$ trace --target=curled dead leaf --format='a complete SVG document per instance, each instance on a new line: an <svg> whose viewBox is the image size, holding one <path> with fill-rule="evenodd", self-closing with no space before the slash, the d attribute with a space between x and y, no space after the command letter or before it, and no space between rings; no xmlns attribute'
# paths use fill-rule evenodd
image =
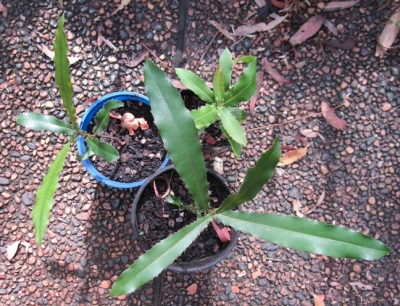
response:
<svg viewBox="0 0 400 306"><path fill-rule="evenodd" d="M227 38L233 41L235 40L232 34L222 26L222 25L217 22L213 20L209 20L209 23L212 25L219 31Z"/></svg>
<svg viewBox="0 0 400 306"><path fill-rule="evenodd" d="M263 58L262 61L262 66L269 75L276 81L282 84L292 84L293 82L286 79L275 69L273 68L271 63L265 58Z"/></svg>
<svg viewBox="0 0 400 306"><path fill-rule="evenodd" d="M378 41L376 49L376 56L381 57L385 54L388 49L391 48L398 35L400 31L400 25L399 27L400 17L400 7L391 17L389 20L386 24L383 30L378 39Z"/></svg>
<svg viewBox="0 0 400 306"><path fill-rule="evenodd" d="M147 57L148 59L149 51L144 51L144 52L134 58L133 58L129 60L125 60L126 67L127 66L131 68L135 67L145 60Z"/></svg>
<svg viewBox="0 0 400 306"><path fill-rule="evenodd" d="M302 206L301 201L299 199L295 199L292 204L293 209L296 215L296 216L301 217L305 216L304 215L301 210Z"/></svg>
<svg viewBox="0 0 400 306"><path fill-rule="evenodd" d="M51 51L48 47L43 44L42 45L38 45L39 50L41 51L47 56L53 60L55 55L54 51ZM81 58L73 57L68 57L68 62L69 60L70 65L72 65L79 61L80 59Z"/></svg>
<svg viewBox="0 0 400 306"><path fill-rule="evenodd" d="M212 222L213 227L219 238L222 243L227 242L231 240L229 231L227 227L220 228L214 220L210 221Z"/></svg>
<svg viewBox="0 0 400 306"><path fill-rule="evenodd" d="M249 108L251 118L252 117L254 117L254 112L256 104L257 101L260 95L260 91L262 87L263 81L263 71L261 68L256 74L256 91L254 96L250 99L250 103Z"/></svg>
<svg viewBox="0 0 400 306"><path fill-rule="evenodd" d="M245 36L253 33L258 32L268 31L273 29L278 25L284 21L286 19L287 15L283 16L280 16L275 19L267 24L263 22L258 23L256 24L239 26L235 31L236 35L241 36Z"/></svg>
<svg viewBox="0 0 400 306"><path fill-rule="evenodd" d="M147 122L144 118L135 118L134 114L128 113L129 112L125 113L121 116L121 115L117 113L112 111L111 113L110 111L110 117L121 121L121 127L127 130L128 130L129 135L132 136L134 135L134 131L138 130L139 128L143 130L143 131L148 129L149 127L148 123Z"/></svg>
<svg viewBox="0 0 400 306"><path fill-rule="evenodd" d="M282 146L282 150L287 152L283 152L277 165L278 166L285 166L293 163L297 161L303 157L307 154L309 143L308 145L307 139L302 137L296 136L294 136L295 138L303 142L304 147L300 148L289 147L287 151L284 146Z"/></svg>
<svg viewBox="0 0 400 306"><path fill-rule="evenodd" d="M317 5L321 10L326 11L336 11L346 9L354 6L358 4L359 2L359 0L352 0L350 1L333 1L328 3L320 2Z"/></svg>
<svg viewBox="0 0 400 306"><path fill-rule="evenodd" d="M343 130L345 127L347 123L346 121L338 117L334 112L334 111L326 101L322 101L321 105L321 109L323 117L324 117L331 126L339 130Z"/></svg>
<svg viewBox="0 0 400 306"><path fill-rule="evenodd" d="M16 241L7 246L7 259L10 260L16 255L20 242L19 240L17 241Z"/></svg>
<svg viewBox="0 0 400 306"><path fill-rule="evenodd" d="M303 42L317 33L320 29L325 19L322 15L316 15L312 17L307 21L307 22L302 25L299 29L289 40L290 43L294 46Z"/></svg>

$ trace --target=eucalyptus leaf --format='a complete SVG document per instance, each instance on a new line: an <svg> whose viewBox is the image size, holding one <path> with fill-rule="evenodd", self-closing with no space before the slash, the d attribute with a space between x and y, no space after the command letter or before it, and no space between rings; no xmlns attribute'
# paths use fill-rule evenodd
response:
<svg viewBox="0 0 400 306"><path fill-rule="evenodd" d="M90 137L86 137L86 139L85 139L90 150L94 152L97 156L104 158L107 162L111 162L119 159L119 154L117 150L112 146L95 138Z"/></svg>
<svg viewBox="0 0 400 306"><path fill-rule="evenodd" d="M217 110L215 105L211 104L207 104L199 108L200 109L195 109L191 111L191 115L195 122L196 127L197 129L201 129L207 127L213 123L214 123L217 117Z"/></svg>
<svg viewBox="0 0 400 306"><path fill-rule="evenodd" d="M55 160L50 164L49 169L47 173L44 177L41 185L38 189L36 195L36 201L32 213L32 217L35 230L35 238L38 245L41 245L47 227L49 222L50 216L50 212L54 203L54 195L56 191L58 184L59 175L64 165L67 154L70 149L70 144L75 140L71 138L71 141L65 144L61 150L56 156Z"/></svg>
<svg viewBox="0 0 400 306"><path fill-rule="evenodd" d="M216 219L228 226L232 226L236 229L262 239L266 241L278 244L282 246L316 254L320 254L337 258L347 258L371 260L378 259L388 254L390 251L384 244L377 240L347 228L327 224L308 219L291 216L230 211L215 215Z"/></svg>
<svg viewBox="0 0 400 306"><path fill-rule="evenodd" d="M142 255L126 270L121 275L115 282L111 290L111 296L117 296L127 294L133 292L151 280L178 258L183 252L197 237L208 225L211 221L213 215L206 215L187 226L155 245L153 248Z"/></svg>
<svg viewBox="0 0 400 306"><path fill-rule="evenodd" d="M185 69L180 68L176 68L175 70L182 83L189 89L194 92L197 96L205 102L208 103L214 103L214 95L212 91L201 78L192 72Z"/></svg>
<svg viewBox="0 0 400 306"><path fill-rule="evenodd" d="M70 135L74 135L76 132L72 125L58 119L53 116L41 114L42 113L23 113L18 115L16 121L17 123L34 130L40 131L45 130L52 132Z"/></svg>
<svg viewBox="0 0 400 306"><path fill-rule="evenodd" d="M94 119L95 125L94 129L94 133L98 135L103 133L107 127L110 117L110 111L113 109L119 108L124 106L124 103L118 100L108 100L103 106L97 113Z"/></svg>
<svg viewBox="0 0 400 306"><path fill-rule="evenodd" d="M227 133L232 139L240 144L240 145L245 146L247 143L246 137L239 123L229 110L230 109L224 108L226 107L222 107L218 109L218 115L221 121L221 123Z"/></svg>

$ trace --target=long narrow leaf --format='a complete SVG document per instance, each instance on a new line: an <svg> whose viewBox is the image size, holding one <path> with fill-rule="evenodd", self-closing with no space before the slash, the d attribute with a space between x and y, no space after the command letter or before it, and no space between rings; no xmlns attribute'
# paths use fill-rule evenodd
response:
<svg viewBox="0 0 400 306"><path fill-rule="evenodd" d="M223 72L224 83L225 91L226 92L228 91L230 86L232 74L233 66L233 61L231 52L227 49L225 49L221 55L220 57L219 64L220 65Z"/></svg>
<svg viewBox="0 0 400 306"><path fill-rule="evenodd" d="M71 135L75 134L75 130L72 125L58 119L53 116L46 115L39 113L23 113L18 115L16 121L17 123L29 128L35 130L39 131L46 130L56 133Z"/></svg>
<svg viewBox="0 0 400 306"><path fill-rule="evenodd" d="M201 78L192 72L185 69L179 68L175 69L175 70L182 83L189 89L192 91L205 102L208 103L214 103L214 95L212 91Z"/></svg>
<svg viewBox="0 0 400 306"><path fill-rule="evenodd" d="M218 105L220 105L223 101L225 93L224 81L224 77L222 68L219 64L218 66L213 77L213 87L215 99Z"/></svg>
<svg viewBox="0 0 400 306"><path fill-rule="evenodd" d="M217 110L214 104L207 104L209 105L205 105L198 109L195 109L191 111L191 115L195 122L196 128L200 129L204 127L208 127L210 125L215 122L217 115Z"/></svg>
<svg viewBox="0 0 400 306"><path fill-rule="evenodd" d="M162 71L149 60L147 60L144 67L145 83L145 87L152 106L151 110L156 124L161 135L170 158L174 162L175 168L186 185L194 200L198 206L202 211L206 211L209 206L208 185L206 177L206 169L201 150L201 146L195 124L189 112L185 107L181 97L177 91L172 85L165 73Z"/></svg>
<svg viewBox="0 0 400 306"><path fill-rule="evenodd" d="M267 151L262 154L258 160L255 166L248 171L244 179L243 185L241 187L238 193L228 196L222 204L218 210L218 214L235 208L244 203L253 199L265 184L272 176L275 170L275 168L279 160L281 152L280 148L280 144L278 139L276 139L272 147Z"/></svg>
<svg viewBox="0 0 400 306"><path fill-rule="evenodd" d="M242 149L242 145L232 139L224 128L222 124L218 125L220 126L221 130L223 133L227 138L232 148L233 152L235 156L235 157L239 157Z"/></svg>
<svg viewBox="0 0 400 306"><path fill-rule="evenodd" d="M55 71L55 80L59 88L61 97L62 99L63 105L72 124L77 131L79 130L75 112L75 108L73 104L73 90L71 80L70 81L69 62L67 56L68 48L66 36L64 32L64 15L62 15L59 20L58 24L58 28L56 32L56 38L54 46L55 56L54 55Z"/></svg>
<svg viewBox="0 0 400 306"><path fill-rule="evenodd" d="M246 137L240 125L240 124L228 109L224 107L222 107L218 109L218 115L221 121L221 123L227 133L233 140L237 142L241 145L245 146L247 143Z"/></svg>
<svg viewBox="0 0 400 306"><path fill-rule="evenodd" d="M111 291L111 296L117 296L131 293L158 275L163 270L180 256L183 252L197 237L208 225L211 221L212 217L211 215L206 215L180 230L157 244L150 250L138 258L134 264L124 271L114 284Z"/></svg>
<svg viewBox="0 0 400 306"><path fill-rule="evenodd" d="M35 236L37 244L41 245L47 227L49 222L50 216L50 212L52 208L54 201L54 195L57 188L59 175L64 165L64 161L70 148L71 141L66 143L56 156L55 160L51 164L47 173L42 181L42 185L38 188L36 196L36 201L32 213L32 217L35 230Z"/></svg>
<svg viewBox="0 0 400 306"><path fill-rule="evenodd" d="M94 133L98 135L103 133L107 126L109 122L110 116L110 111L113 109L122 107L124 104L123 102L116 100L111 100L106 102L102 108L98 111L94 119L95 123Z"/></svg>
<svg viewBox="0 0 400 306"><path fill-rule="evenodd" d="M90 150L91 151L96 155L104 158L107 162L111 162L119 159L119 154L117 150L112 146L95 138L89 137L87 137L86 140L88 146Z"/></svg>
<svg viewBox="0 0 400 306"><path fill-rule="evenodd" d="M282 215L278 215L254 213L227 211L222 214L216 215L216 219L223 223L243 232L253 235L264 240L297 250L339 258L349 258L371 260L379 259L391 251L382 243L375 239L341 226L334 226L304 218Z"/></svg>
<svg viewBox="0 0 400 306"><path fill-rule="evenodd" d="M225 100L223 104L226 107L231 106L235 106L242 101L246 101L250 99L254 95L256 88L256 64L257 62L255 56L246 56L238 59L237 61L247 63L248 65L243 74L238 80L236 84L231 87L229 91L226 95Z"/></svg>

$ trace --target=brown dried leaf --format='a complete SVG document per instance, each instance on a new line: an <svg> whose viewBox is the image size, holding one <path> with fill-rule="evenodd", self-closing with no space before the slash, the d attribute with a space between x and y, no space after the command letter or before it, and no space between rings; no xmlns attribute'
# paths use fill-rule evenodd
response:
<svg viewBox="0 0 400 306"><path fill-rule="evenodd" d="M118 9L115 9L111 15L111 16L116 14L119 11L124 9L124 7L128 5L131 1L132 0L122 0L120 4L117 8Z"/></svg>
<svg viewBox="0 0 400 306"><path fill-rule="evenodd" d="M295 199L292 204L293 209L296 214L296 216L301 217L305 216L304 215L301 211L302 205L299 199Z"/></svg>
<svg viewBox="0 0 400 306"><path fill-rule="evenodd" d="M334 1L327 3L320 2L317 4L320 9L324 11L336 11L349 8L354 6L358 4L359 2L359 0L353 0L351 1Z"/></svg>
<svg viewBox="0 0 400 306"><path fill-rule="evenodd" d="M260 95L260 91L262 87L263 81L263 71L261 68L256 74L256 85L257 83L255 95L251 98L249 108L251 118L252 117L254 117L254 112L256 104L257 101Z"/></svg>
<svg viewBox="0 0 400 306"><path fill-rule="evenodd" d="M198 285L195 283L191 284L191 285L187 287L187 291L189 295L193 295L197 293Z"/></svg>
<svg viewBox="0 0 400 306"><path fill-rule="evenodd" d="M304 129L300 131L301 134L308 138L317 138L319 135L320 134L310 129Z"/></svg>
<svg viewBox="0 0 400 306"><path fill-rule="evenodd" d="M324 17L320 15L316 15L316 16L311 17L306 23L302 25L298 31L289 39L289 42L294 46L303 42L317 33L321 27L325 19Z"/></svg>
<svg viewBox="0 0 400 306"><path fill-rule="evenodd" d="M5 7L0 1L0 12L2 12L3 16L6 17L7 17L8 13L8 11L7 7Z"/></svg>
<svg viewBox="0 0 400 306"><path fill-rule="evenodd" d="M222 243L227 242L231 240L229 231L227 227L220 228L214 220L211 221L214 229L218 236L218 237Z"/></svg>
<svg viewBox="0 0 400 306"><path fill-rule="evenodd" d="M331 126L339 130L343 130L345 127L347 123L346 121L338 117L334 112L334 111L329 105L326 101L322 101L321 105L321 109L323 117L324 117Z"/></svg>
<svg viewBox="0 0 400 306"><path fill-rule="evenodd" d="M63 0L58 0L59 6L60 4L61 9L65 9L64 8Z"/></svg>
<svg viewBox="0 0 400 306"><path fill-rule="evenodd" d="M330 32L336 36L338 35L338 31L334 24L328 20L326 19L324 19L323 23L325 27L327 27Z"/></svg>
<svg viewBox="0 0 400 306"><path fill-rule="evenodd" d="M8 246L7 247L7 259L10 260L15 256L19 246L20 242L19 240L12 243Z"/></svg>
<svg viewBox="0 0 400 306"><path fill-rule="evenodd" d="M133 58L129 60L125 60L126 67L127 66L131 68L135 67L145 60L148 56L149 55L149 51L144 51L144 52L134 58Z"/></svg>
<svg viewBox="0 0 400 306"><path fill-rule="evenodd" d="M314 306L325 306L325 305L324 301L325 297L324 295L314 295L313 293L314 302Z"/></svg>
<svg viewBox="0 0 400 306"><path fill-rule="evenodd" d="M265 58L263 58L262 61L262 66L271 77L276 81L282 84L291 84L294 82L285 79L276 69L272 68L272 64Z"/></svg>
<svg viewBox="0 0 400 306"><path fill-rule="evenodd" d="M321 194L316 204L310 209L305 212L304 211L304 215L310 214L311 213L323 203L325 196L325 189Z"/></svg>
<svg viewBox="0 0 400 306"><path fill-rule="evenodd" d="M386 24L383 30L378 39L378 41L376 49L376 56L381 57L384 55L387 49L391 48L391 47L396 39L400 31L400 24L399 26L400 18L400 7L391 17L387 23Z"/></svg>
<svg viewBox="0 0 400 306"><path fill-rule="evenodd" d="M258 23L256 24L239 26L235 31L236 35L241 36L245 36L251 34L255 32L260 32L272 30L286 19L287 15L283 16L280 16L267 24L263 22Z"/></svg>
<svg viewBox="0 0 400 306"><path fill-rule="evenodd" d="M308 147L308 143L306 138L304 138L297 136L293 136L297 139L303 142L304 147L303 148L299 148L282 153L278 166L283 166L291 164L297 161L303 157L307 154ZM283 146L282 149L283 151Z"/></svg>
<svg viewBox="0 0 400 306"><path fill-rule="evenodd" d="M227 38L233 41L235 40L232 34L222 26L222 25L217 22L213 20L209 20L209 23L212 25L219 31Z"/></svg>
<svg viewBox="0 0 400 306"><path fill-rule="evenodd" d="M47 56L53 60L54 56L54 51L51 51L48 47L43 44L42 45L38 45L39 50L41 51ZM80 58L74 57L68 57L68 59L71 66L80 60Z"/></svg>

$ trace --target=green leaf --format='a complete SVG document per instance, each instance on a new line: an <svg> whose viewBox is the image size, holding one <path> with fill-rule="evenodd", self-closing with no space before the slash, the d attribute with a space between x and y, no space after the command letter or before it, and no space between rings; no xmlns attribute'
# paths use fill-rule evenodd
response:
<svg viewBox="0 0 400 306"><path fill-rule="evenodd" d="M77 154L79 160L82 161L89 158L90 157L96 154L87 146L86 145L86 150L85 154L81 155L82 154Z"/></svg>
<svg viewBox="0 0 400 306"><path fill-rule="evenodd" d="M244 181L238 193L228 196L222 204L218 210L218 214L224 212L228 210L231 210L248 201L252 200L273 175L276 166L279 161L280 155L281 153L279 140L275 139L273 146L267 151L262 154L259 158L255 166L248 171L244 179Z"/></svg>
<svg viewBox="0 0 400 306"><path fill-rule="evenodd" d="M191 115L195 122L196 128L200 129L204 127L208 127L210 125L215 122L217 115L217 110L214 104L207 104L209 105L205 105L198 109L195 109L191 111Z"/></svg>
<svg viewBox="0 0 400 306"><path fill-rule="evenodd" d="M95 123L94 133L98 135L104 132L109 122L110 116L110 111L113 109L119 108L124 106L124 103L118 100L108 100L103 106L97 113L94 119Z"/></svg>
<svg viewBox="0 0 400 306"><path fill-rule="evenodd" d="M247 63L248 65L243 74L238 80L237 83L232 86L225 96L225 99L223 105L227 107L230 106L235 106L242 101L246 101L250 99L254 94L256 90L256 66L257 62L255 57L251 56L244 56L246 57L241 57L238 61Z"/></svg>
<svg viewBox="0 0 400 306"><path fill-rule="evenodd" d="M213 80L213 88L215 99L218 105L220 105L223 101L225 93L224 80L223 71L220 65L219 64L215 72Z"/></svg>
<svg viewBox="0 0 400 306"><path fill-rule="evenodd" d="M149 60L147 60L144 66L145 84L146 91L149 97L152 106L151 111L170 158L173 162L178 173L193 197L196 204L201 211L205 212L209 206L208 186L205 163L203 157L197 130L194 121L189 112L185 107L181 97L168 78L163 71L162 71Z"/></svg>
<svg viewBox="0 0 400 306"><path fill-rule="evenodd" d="M230 107L228 108L231 113L239 123L242 123L246 121L247 120L247 116L246 112L236 107Z"/></svg>
<svg viewBox="0 0 400 306"><path fill-rule="evenodd" d="M168 203L178 206L178 208L182 210L183 208L184 210L184 205L180 198L179 198L175 196L170 193L165 199Z"/></svg>
<svg viewBox="0 0 400 306"><path fill-rule="evenodd" d="M54 58L55 68L55 80L59 88L64 107L70 120L76 131L80 130L79 129L75 113L75 108L73 104L73 91L72 84L70 79L69 64L68 57L67 59L68 48L66 36L64 32L64 15L62 15L59 20L58 24L58 28L56 32L56 38L54 46L54 50L55 54Z"/></svg>
<svg viewBox="0 0 400 306"><path fill-rule="evenodd" d="M73 126L56 118L53 116L46 115L39 113L23 113L19 115L18 114L16 122L22 125L31 129L39 131L46 130L56 133L71 135L75 134L75 130Z"/></svg>
<svg viewBox="0 0 400 306"><path fill-rule="evenodd" d="M237 142L241 145L245 146L247 143L246 137L239 123L236 119L227 108L223 107L222 107L218 109L218 115L221 121L221 123L227 133L233 140Z"/></svg>
<svg viewBox="0 0 400 306"><path fill-rule="evenodd" d="M227 49L225 49L221 55L219 60L219 64L221 67L223 72L225 93L226 92L228 91L230 86L232 73L233 67L233 61L231 52Z"/></svg>
<svg viewBox="0 0 400 306"><path fill-rule="evenodd" d="M205 102L208 103L214 103L214 95L212 91L201 78L192 72L185 69L180 68L176 68L175 70L182 83L189 89L194 92L197 96Z"/></svg>
<svg viewBox="0 0 400 306"><path fill-rule="evenodd" d="M239 157L242 149L242 145L241 145L232 139L226 131L222 125L221 123L220 125L221 131L222 131L230 143L231 146L235 157Z"/></svg>
<svg viewBox="0 0 400 306"><path fill-rule="evenodd" d="M94 152L94 154L103 158L108 162L111 162L119 159L119 154L117 150L112 146L95 138L90 137L86 137L86 139L85 139L90 150Z"/></svg>
<svg viewBox="0 0 400 306"><path fill-rule="evenodd" d="M73 141L71 140L70 142L66 143L56 156L55 160L51 164L47 173L44 177L41 186L37 189L36 200L32 213L32 217L35 230L35 238L38 245L41 245L47 227L49 222L50 216L50 212L52 208L54 201L54 195L56 191L58 185L58 181L59 175L64 165L67 154L70 149L70 145Z"/></svg>
<svg viewBox="0 0 400 306"><path fill-rule="evenodd" d="M212 215L206 215L180 230L157 244L151 249L137 259L135 263L131 265L128 269L124 271L114 284L111 290L111 296L117 296L127 294L133 292L157 276L160 272L166 268L178 258L183 252L197 237L208 225L212 219Z"/></svg>
<svg viewBox="0 0 400 306"><path fill-rule="evenodd" d="M317 254L321 254L337 258L349 258L371 260L379 259L391 251L382 243L375 239L341 226L334 226L304 218L281 215L227 211L222 214L216 215L216 219L223 223L236 229L267 241L298 250Z"/></svg>

